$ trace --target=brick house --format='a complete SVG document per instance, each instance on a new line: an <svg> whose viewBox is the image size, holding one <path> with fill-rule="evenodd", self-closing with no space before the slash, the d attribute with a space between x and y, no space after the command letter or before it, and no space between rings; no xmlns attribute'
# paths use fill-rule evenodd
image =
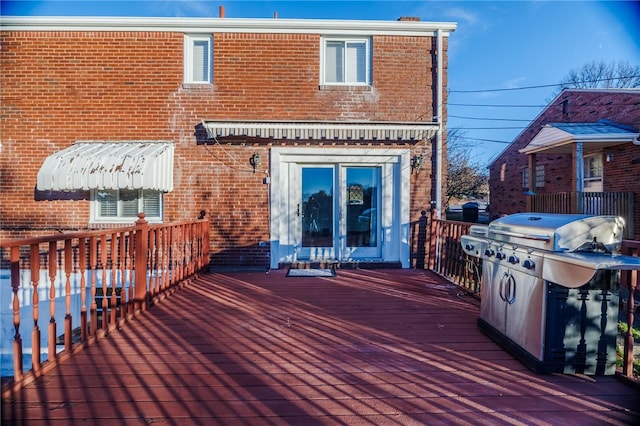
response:
<svg viewBox="0 0 640 426"><path fill-rule="evenodd" d="M1 176L0 211L2 239L132 224L142 210L150 222L171 222L196 218L204 209L210 217L212 262L219 266L270 266L312 260L369 261L410 266L409 225L432 205L442 206L448 36L457 24L424 22L412 18L395 21L354 21L265 19L2 17L0 61L2 68Z"/></svg>
<svg viewBox="0 0 640 426"><path fill-rule="evenodd" d="M560 213L615 214L625 217L627 224L625 238L640 239L640 141L639 137L640 121L640 89L564 89L490 165L491 214L493 218L505 214L527 211L542 211Z"/></svg>

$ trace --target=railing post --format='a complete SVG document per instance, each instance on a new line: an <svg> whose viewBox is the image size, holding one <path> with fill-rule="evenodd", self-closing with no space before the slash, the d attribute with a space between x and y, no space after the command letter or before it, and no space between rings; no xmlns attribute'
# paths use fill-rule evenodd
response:
<svg viewBox="0 0 640 426"><path fill-rule="evenodd" d="M416 263L415 265L416 269L424 269L425 267L426 246L427 230L427 221L426 211L421 211L421 216L418 223L417 249L416 254Z"/></svg>
<svg viewBox="0 0 640 426"><path fill-rule="evenodd" d="M139 218L136 222L135 243L136 247L135 252L135 278L134 311L144 311L147 307L147 283L146 276L147 276L149 229L148 223L145 219L145 213L138 213Z"/></svg>
<svg viewBox="0 0 640 426"><path fill-rule="evenodd" d="M627 324L628 326L627 331L624 336L624 353L622 370L623 368L623 375L630 377L633 377L633 361L634 341L633 330L634 320L635 298L634 298L638 280L639 278L637 269L630 271L629 290L629 294L627 304Z"/></svg>
<svg viewBox="0 0 640 426"><path fill-rule="evenodd" d="M430 221L429 242L428 269L434 270L436 265L435 265L437 253L437 245L438 231L437 233L438 226L437 213L437 209L432 209L430 216Z"/></svg>

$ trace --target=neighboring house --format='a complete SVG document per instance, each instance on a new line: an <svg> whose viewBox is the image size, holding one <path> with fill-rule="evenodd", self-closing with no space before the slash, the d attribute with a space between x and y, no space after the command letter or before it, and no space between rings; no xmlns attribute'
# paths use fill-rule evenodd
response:
<svg viewBox="0 0 640 426"><path fill-rule="evenodd" d="M2 68L1 176L0 211L2 239L132 224L142 210L150 222L170 222L195 219L205 209L210 217L212 262L218 266L270 266L310 260L365 261L410 266L410 223L433 205L441 208L444 145L448 37L457 24L424 22L409 17L393 21L350 21L265 19L2 17L0 61Z"/></svg>
<svg viewBox="0 0 640 426"><path fill-rule="evenodd" d="M526 211L542 211L560 213L613 214L623 216L627 223L625 238L640 239L640 89L564 89L535 119L490 165L491 217Z"/></svg>

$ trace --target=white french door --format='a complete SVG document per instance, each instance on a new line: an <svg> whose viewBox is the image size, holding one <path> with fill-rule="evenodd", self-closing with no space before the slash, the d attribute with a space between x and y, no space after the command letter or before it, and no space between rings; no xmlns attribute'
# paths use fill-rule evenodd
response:
<svg viewBox="0 0 640 426"><path fill-rule="evenodd" d="M410 164L409 149L273 147L271 151L270 194L271 266L276 268L283 264L299 261L315 260L401 262L403 267L409 267L409 210Z"/></svg>
<svg viewBox="0 0 640 426"><path fill-rule="evenodd" d="M299 164L291 168L292 196L296 201L293 216L290 221L297 248L296 258L300 260L320 260L379 259L381 254L380 209L380 167L350 166L339 164L317 164L309 165Z"/></svg>

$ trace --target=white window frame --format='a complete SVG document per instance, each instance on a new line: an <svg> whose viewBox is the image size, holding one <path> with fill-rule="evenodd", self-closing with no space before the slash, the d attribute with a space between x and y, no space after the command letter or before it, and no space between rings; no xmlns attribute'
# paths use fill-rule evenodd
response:
<svg viewBox="0 0 640 426"><path fill-rule="evenodd" d="M131 224L138 220L138 217L128 216L122 216L122 202L119 190L91 190L91 201L90 205L91 223ZM158 215L146 215L144 219L151 223L161 223L163 220L163 192L139 189L137 198L138 206L138 212L144 212L144 192L151 192L159 195L159 202ZM101 216L101 206L100 193L103 192L116 192L118 196L117 205L117 216Z"/></svg>
<svg viewBox="0 0 640 426"><path fill-rule="evenodd" d="M184 83L189 84L212 84L212 80L213 44L213 39L211 35L201 34L185 34L184 39ZM194 66L194 45L198 42L207 42L207 67L206 78L201 80L193 78Z"/></svg>
<svg viewBox="0 0 640 426"><path fill-rule="evenodd" d="M321 37L321 59L320 64L321 68L320 77L320 85L329 86L333 85L342 86L353 86L357 85L366 86L371 84L372 55L371 52L371 37ZM341 82L327 81L326 69L327 42L341 42L345 44L345 46L349 43L365 43L365 81L347 81Z"/></svg>

